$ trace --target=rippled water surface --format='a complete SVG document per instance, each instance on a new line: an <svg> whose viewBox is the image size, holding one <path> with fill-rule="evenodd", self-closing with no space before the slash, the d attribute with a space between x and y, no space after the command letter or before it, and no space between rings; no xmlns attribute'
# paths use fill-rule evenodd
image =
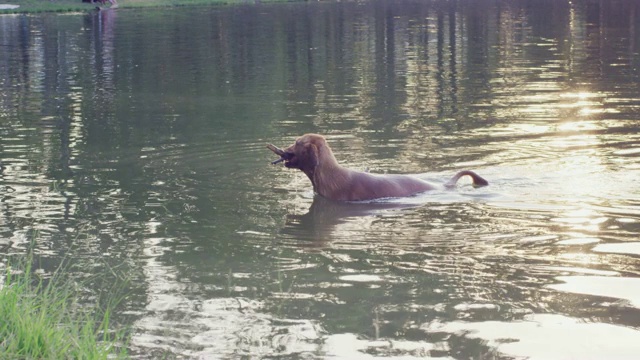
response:
<svg viewBox="0 0 640 360"><path fill-rule="evenodd" d="M481 1L412 1L332 2L104 11L96 14L0 15L0 250L4 257L34 248L46 275L67 258L75 265L71 277L108 279L86 282L87 297L100 293L114 272L127 275L129 295L115 316L117 325L131 328L131 352L135 358L322 358L573 359L631 359L637 357L640 323L640 9L635 1ZM264 144L287 145L304 132L324 133L341 164L378 173L411 173L441 184L460 169L473 169L489 180L490 186L476 189L463 180L454 191L436 191L410 198L358 204L339 204L315 197L304 174L269 164L274 158Z"/></svg>

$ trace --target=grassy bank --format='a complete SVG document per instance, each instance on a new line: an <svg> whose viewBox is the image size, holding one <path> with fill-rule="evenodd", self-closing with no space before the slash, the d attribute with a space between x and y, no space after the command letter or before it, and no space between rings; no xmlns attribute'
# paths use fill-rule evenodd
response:
<svg viewBox="0 0 640 360"><path fill-rule="evenodd" d="M27 13L50 12L83 12L94 11L97 5L89 3L84 3L80 0L0 0L0 4L19 5L19 7L15 9L0 10L0 13ZM130 8L155 7L182 6L186 6L216 4L229 4L254 3L256 0L118 0L119 9ZM286 1L288 0L266 0L266 2ZM107 1L106 5L101 5L101 7L107 8L111 5Z"/></svg>
<svg viewBox="0 0 640 360"><path fill-rule="evenodd" d="M31 261L20 264L5 272L3 281L0 282L0 358L5 359L98 359L126 358L127 354L124 346L120 346L125 337L123 332L112 333L109 328L110 316L112 304L105 306L79 306L76 302L80 295L76 284L62 279L60 272L55 273L52 278L45 281L33 272Z"/></svg>

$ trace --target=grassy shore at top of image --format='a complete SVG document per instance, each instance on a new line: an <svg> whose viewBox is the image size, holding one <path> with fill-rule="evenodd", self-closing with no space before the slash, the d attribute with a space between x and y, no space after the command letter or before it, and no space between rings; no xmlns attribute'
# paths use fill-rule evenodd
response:
<svg viewBox="0 0 640 360"><path fill-rule="evenodd" d="M109 329L111 309L115 304L104 307L80 305L76 302L80 296L77 285L70 281L63 280L63 274L56 272L51 278L43 279L32 270L32 261L20 261L7 267L0 284L0 359L100 359L127 358L125 331L113 332Z"/></svg>
<svg viewBox="0 0 640 360"><path fill-rule="evenodd" d="M101 8L108 8L111 6L108 1L103 5L96 3L86 3L79 0L0 0L0 4L19 5L17 8L0 10L0 14L7 13L28 13L51 12L83 12L94 11L99 4ZM254 0L118 0L118 9L133 8L158 7L200 6L209 5L242 4L261 2L286 2L290 0L262 0L258 1Z"/></svg>

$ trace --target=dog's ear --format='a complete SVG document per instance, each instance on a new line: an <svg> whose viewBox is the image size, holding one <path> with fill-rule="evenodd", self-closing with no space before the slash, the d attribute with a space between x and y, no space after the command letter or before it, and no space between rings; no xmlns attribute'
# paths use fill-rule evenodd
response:
<svg viewBox="0 0 640 360"><path fill-rule="evenodd" d="M308 161L308 165L310 168L314 168L319 165L319 152L318 148L315 144L311 143L308 143L305 147L307 157Z"/></svg>

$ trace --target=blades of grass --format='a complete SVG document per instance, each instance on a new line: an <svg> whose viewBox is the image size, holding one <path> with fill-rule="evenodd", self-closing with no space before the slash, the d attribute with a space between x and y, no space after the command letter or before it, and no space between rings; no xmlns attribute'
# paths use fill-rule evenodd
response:
<svg viewBox="0 0 640 360"><path fill-rule="evenodd" d="M0 291L0 352L2 358L61 359L70 358L95 359L126 358L126 348L117 346L114 340L119 342L125 338L125 331L110 332L111 320L111 311L117 300L107 300L105 309L100 309L99 304L92 306L71 306L79 295L77 287L71 282L63 278L63 273L56 271L48 281L32 273L32 258L28 257L25 262L14 267L8 266ZM96 313L101 314L99 318L94 317ZM13 269L24 269L17 272Z"/></svg>

